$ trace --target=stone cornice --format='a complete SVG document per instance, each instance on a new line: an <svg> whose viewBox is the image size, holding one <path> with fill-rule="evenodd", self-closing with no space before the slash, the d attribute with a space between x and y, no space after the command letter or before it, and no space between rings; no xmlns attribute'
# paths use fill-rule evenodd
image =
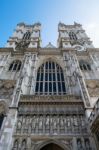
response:
<svg viewBox="0 0 99 150"><path fill-rule="evenodd" d="M99 52L99 48L87 48L86 50L89 52Z"/></svg>
<svg viewBox="0 0 99 150"><path fill-rule="evenodd" d="M31 104L31 102L36 103L34 102L39 103L50 103L48 102L52 103L50 102L54 103L58 103L57 102L61 104L62 103L83 103L83 102L79 96L70 95L60 96L44 96L30 95L21 95L20 98L20 102L24 102L22 103L26 102L26 103L30 102Z"/></svg>
<svg viewBox="0 0 99 150"><path fill-rule="evenodd" d="M71 51L73 53L75 53L79 56L84 55L88 54L87 55L90 53L99 52L99 48L87 48L86 51L81 51L81 52L76 50L73 48L68 47L66 48L29 48L21 50L16 51L15 52L13 48L3 47L1 49L0 47L0 52L11 52L13 54L21 54L21 55L25 53L26 52L38 52L39 54L46 55L55 55L53 54L58 55L61 53Z"/></svg>
<svg viewBox="0 0 99 150"><path fill-rule="evenodd" d="M5 49L3 46L1 49L0 47L0 52L12 52L13 50L13 48L9 48L5 47Z"/></svg>

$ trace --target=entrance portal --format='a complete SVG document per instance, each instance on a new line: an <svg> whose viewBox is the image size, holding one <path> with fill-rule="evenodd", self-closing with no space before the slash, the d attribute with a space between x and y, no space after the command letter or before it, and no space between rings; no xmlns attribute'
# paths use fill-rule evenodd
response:
<svg viewBox="0 0 99 150"><path fill-rule="evenodd" d="M53 143L51 143L44 146L44 147L39 150L63 150L61 147Z"/></svg>

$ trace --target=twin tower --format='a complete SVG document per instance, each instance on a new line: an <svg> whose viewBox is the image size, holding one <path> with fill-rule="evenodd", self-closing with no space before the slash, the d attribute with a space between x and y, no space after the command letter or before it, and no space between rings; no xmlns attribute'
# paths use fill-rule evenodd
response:
<svg viewBox="0 0 99 150"><path fill-rule="evenodd" d="M87 36L85 32L85 30L83 30L82 25L78 24L74 22L74 25L66 25L62 23L59 23L58 26L58 31L59 33L57 43L57 47L60 48L68 48L70 47L75 48L79 50L82 50L87 48L91 48L93 47L92 43L88 37ZM41 25L40 23L36 23L32 25L27 25L23 23L19 23L16 28L14 32L12 38L11 36L7 42L6 48L7 47L12 47L16 50L20 48L40 48L41 46ZM48 45L49 47L52 45Z"/></svg>
<svg viewBox="0 0 99 150"><path fill-rule="evenodd" d="M86 34L85 31L80 24L74 22L74 25L66 25L62 23L58 23L58 38L56 47L50 43L45 47L41 46L41 23L36 23L32 25L27 25L24 23L19 23L14 31L13 36L9 38L7 42L6 47L0 48L0 150L98 150L99 144L99 75L99 49L94 47L92 43Z"/></svg>

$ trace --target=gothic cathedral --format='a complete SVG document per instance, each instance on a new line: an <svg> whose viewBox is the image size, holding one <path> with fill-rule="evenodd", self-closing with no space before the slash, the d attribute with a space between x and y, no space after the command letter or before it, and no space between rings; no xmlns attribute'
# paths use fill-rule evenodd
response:
<svg viewBox="0 0 99 150"><path fill-rule="evenodd" d="M46 47L41 47L41 23L36 23L32 25L28 25L24 23L19 23L14 31L13 36L9 38L7 42L6 47L0 48L0 150L99 150L99 48L94 48L92 41L88 37L85 32L81 24L75 23L72 25L66 25L63 23L58 23L58 33L57 48L50 43Z"/></svg>

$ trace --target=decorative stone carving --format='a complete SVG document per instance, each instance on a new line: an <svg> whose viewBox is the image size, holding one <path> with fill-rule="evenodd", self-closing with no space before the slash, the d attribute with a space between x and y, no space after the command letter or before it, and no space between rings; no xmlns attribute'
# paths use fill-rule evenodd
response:
<svg viewBox="0 0 99 150"><path fill-rule="evenodd" d="M16 133L19 133L20 132L24 134L29 133L29 129L31 132L31 134L46 134L48 133L54 135L54 134L58 134L75 133L79 133L79 131L83 133L86 133L87 131L86 124L84 118L84 116L82 115L64 115L66 114L62 115L47 115L39 114L41 115L37 114L39 115L34 115L27 117L23 116L19 116L18 119L17 127L16 129ZM83 118L83 123L82 121ZM21 132L20 130L21 127Z"/></svg>
<svg viewBox="0 0 99 150"><path fill-rule="evenodd" d="M83 148L81 139L77 139L77 146L78 150L85 150Z"/></svg>
<svg viewBox="0 0 99 150"><path fill-rule="evenodd" d="M22 42L17 43L19 42L16 42L16 50L24 50L26 47L27 49L30 43L29 41L20 41Z"/></svg>
<svg viewBox="0 0 99 150"><path fill-rule="evenodd" d="M86 82L89 94L91 95L89 96L99 96L99 81L97 80L86 80Z"/></svg>
<svg viewBox="0 0 99 150"><path fill-rule="evenodd" d="M15 81L11 80L0 80L0 99L11 99L12 97L13 92L15 85Z"/></svg>
<svg viewBox="0 0 99 150"><path fill-rule="evenodd" d="M77 112L81 114L84 114L84 109L82 105L76 105L76 108L75 106L74 108L75 105L72 104L72 105L67 104L69 105L63 104L63 107L61 108L60 109L61 105L57 105L53 104L55 105L49 104L47 105L49 106L43 105L37 105L33 104L35 105L31 104L33 105L29 104L28 105L24 104L20 104L19 108L18 109L19 114L29 114L27 115L31 114L35 114L36 112L42 114L46 113L47 115L47 113L50 114L59 114L63 113L72 114L77 114ZM72 108L72 112L71 110Z"/></svg>
<svg viewBox="0 0 99 150"><path fill-rule="evenodd" d="M89 139L85 139L85 146L86 150L92 150L91 146L90 148L90 143Z"/></svg>

